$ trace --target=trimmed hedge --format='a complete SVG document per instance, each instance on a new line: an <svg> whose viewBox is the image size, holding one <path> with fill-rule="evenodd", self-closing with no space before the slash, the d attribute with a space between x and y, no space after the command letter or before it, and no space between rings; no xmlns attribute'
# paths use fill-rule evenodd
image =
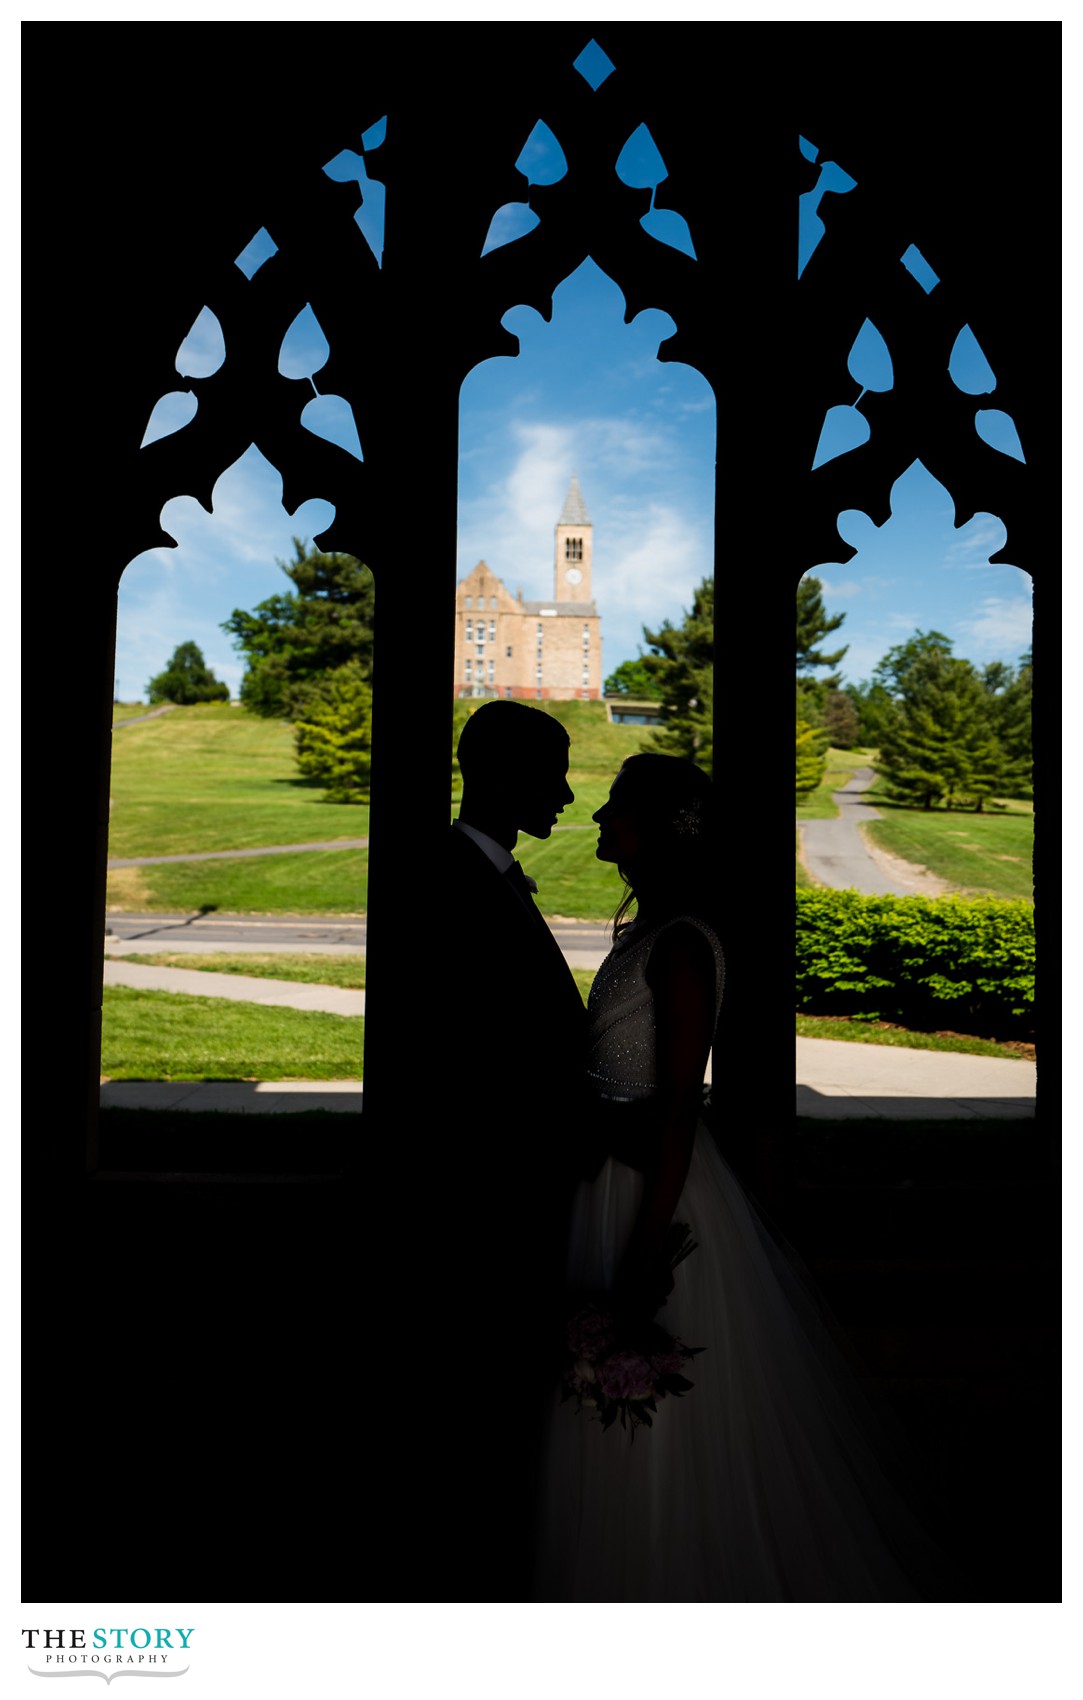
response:
<svg viewBox="0 0 1083 1700"><path fill-rule="evenodd" d="M799 1012L886 1020L919 1030L948 1029L985 1036L1032 1038L1034 1011L1034 933L1032 905L1024 901L989 898L871 896L816 887L796 890L797 1006Z"/></svg>

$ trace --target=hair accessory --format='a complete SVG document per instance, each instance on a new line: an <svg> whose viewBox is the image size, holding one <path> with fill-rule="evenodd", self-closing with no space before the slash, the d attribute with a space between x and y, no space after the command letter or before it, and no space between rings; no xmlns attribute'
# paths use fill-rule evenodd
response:
<svg viewBox="0 0 1083 1700"><path fill-rule="evenodd" d="M678 811L674 821L674 830L679 837L687 839L700 836L704 829L705 807L701 799Z"/></svg>

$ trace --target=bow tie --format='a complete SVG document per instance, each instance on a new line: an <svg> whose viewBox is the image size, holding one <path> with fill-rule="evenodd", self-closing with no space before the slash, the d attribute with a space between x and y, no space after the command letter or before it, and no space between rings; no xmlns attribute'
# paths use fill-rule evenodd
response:
<svg viewBox="0 0 1083 1700"><path fill-rule="evenodd" d="M526 874L522 867L516 860L512 864L505 875L513 885L523 894L533 895L537 893L537 885L535 880L530 876Z"/></svg>

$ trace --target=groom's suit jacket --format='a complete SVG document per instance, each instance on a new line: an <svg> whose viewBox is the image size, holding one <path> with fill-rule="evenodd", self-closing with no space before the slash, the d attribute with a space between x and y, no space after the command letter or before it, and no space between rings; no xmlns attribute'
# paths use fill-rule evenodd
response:
<svg viewBox="0 0 1083 1700"><path fill-rule="evenodd" d="M497 1389L456 1400L445 1429L449 1457L457 1457L469 1503L459 1507L449 1484L449 1516L481 1513L494 1530L498 1574L464 1579L458 1598L499 1598L502 1585L516 1592L516 1543L528 1528L534 1482L531 1447L558 1390L550 1349L557 1342L569 1206L576 1177L576 1146L583 1113L586 1012L569 968L540 914L467 834L452 826L446 842L435 899L436 963L423 1057L427 1134L432 1143L428 1199L434 1344L446 1378L455 1386L495 1375L510 1401L502 1410ZM531 839L519 846L528 872Z"/></svg>

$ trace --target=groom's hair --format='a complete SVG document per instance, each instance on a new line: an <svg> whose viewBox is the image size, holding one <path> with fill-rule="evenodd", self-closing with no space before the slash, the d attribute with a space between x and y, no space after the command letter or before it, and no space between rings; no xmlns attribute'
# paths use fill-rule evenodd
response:
<svg viewBox="0 0 1083 1700"><path fill-rule="evenodd" d="M471 713L461 732L456 753L464 781L503 776L539 758L545 759L566 753L570 745L569 735L561 723L544 711L514 700L503 699L487 702Z"/></svg>

